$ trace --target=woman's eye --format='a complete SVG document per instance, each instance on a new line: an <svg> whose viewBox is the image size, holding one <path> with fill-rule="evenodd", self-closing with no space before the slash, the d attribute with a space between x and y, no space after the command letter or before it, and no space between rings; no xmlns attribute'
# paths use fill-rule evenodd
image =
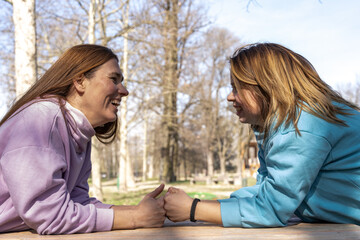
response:
<svg viewBox="0 0 360 240"><path fill-rule="evenodd" d="M117 84L117 78L113 77L109 78L116 84Z"/></svg>

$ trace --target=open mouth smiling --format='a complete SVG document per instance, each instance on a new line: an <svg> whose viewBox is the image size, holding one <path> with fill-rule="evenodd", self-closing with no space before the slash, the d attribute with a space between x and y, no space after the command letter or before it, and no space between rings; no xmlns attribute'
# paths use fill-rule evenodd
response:
<svg viewBox="0 0 360 240"><path fill-rule="evenodd" d="M117 107L120 105L120 100L113 100L112 99L111 104Z"/></svg>

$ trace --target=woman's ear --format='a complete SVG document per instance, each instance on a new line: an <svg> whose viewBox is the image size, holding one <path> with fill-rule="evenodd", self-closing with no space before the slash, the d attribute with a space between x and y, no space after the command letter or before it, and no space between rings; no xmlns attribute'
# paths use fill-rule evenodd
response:
<svg viewBox="0 0 360 240"><path fill-rule="evenodd" d="M83 74L73 79L73 84L76 91L80 94L84 93L85 92L86 84L86 80L84 75Z"/></svg>

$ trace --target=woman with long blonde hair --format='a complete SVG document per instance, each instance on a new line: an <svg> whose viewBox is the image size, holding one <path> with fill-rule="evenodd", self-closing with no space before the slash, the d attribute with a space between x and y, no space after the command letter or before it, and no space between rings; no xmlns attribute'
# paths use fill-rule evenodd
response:
<svg viewBox="0 0 360 240"><path fill-rule="evenodd" d="M272 43L255 43L238 48L230 59L230 69L232 91L228 96L228 101L232 102L241 123L251 124L258 142L260 167L258 171L256 186L242 188L231 194L230 198L214 201L200 201L189 197L180 189L170 188L165 197L165 208L168 216L172 221L200 220L218 223L226 227L269 227L286 226L289 220L294 214L304 222L327 222L360 224L360 116L359 107L343 98L324 82L320 78L312 65L302 56L281 45Z"/></svg>
<svg viewBox="0 0 360 240"><path fill-rule="evenodd" d="M75 46L66 51L50 68L10 109L0 123L0 232L18 231L30 229L34 229L40 234L58 234L81 233L97 231L107 231L113 229L129 229L143 227L161 227L165 219L165 215L163 198L156 198L164 188L163 184L149 194L136 206L115 206L103 203L88 196L89 187L87 181L91 171L91 138L95 135L102 143L109 143L115 139L117 126L117 113L122 97L128 96L128 91L122 84L123 78L116 55L108 48L98 45L84 44Z"/></svg>

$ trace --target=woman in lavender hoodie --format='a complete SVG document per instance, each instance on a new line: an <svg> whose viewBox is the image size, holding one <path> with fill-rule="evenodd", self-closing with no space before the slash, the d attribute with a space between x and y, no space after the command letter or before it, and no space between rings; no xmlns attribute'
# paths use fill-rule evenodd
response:
<svg viewBox="0 0 360 240"><path fill-rule="evenodd" d="M122 97L128 96L128 92L122 84L123 78L116 55L106 47L88 44L75 46L65 52L50 68L9 110L0 123L0 232L18 231L30 229L34 229L40 234L60 234L81 233L97 231L107 231L113 229L130 229L144 227L161 227L165 219L164 202L163 198L155 199L162 191L165 185L160 185L157 189L150 193L136 206L115 206L104 204L97 200L89 197L87 180L91 171L91 137L95 136L104 143L113 141L116 137L117 125L117 113Z"/></svg>

